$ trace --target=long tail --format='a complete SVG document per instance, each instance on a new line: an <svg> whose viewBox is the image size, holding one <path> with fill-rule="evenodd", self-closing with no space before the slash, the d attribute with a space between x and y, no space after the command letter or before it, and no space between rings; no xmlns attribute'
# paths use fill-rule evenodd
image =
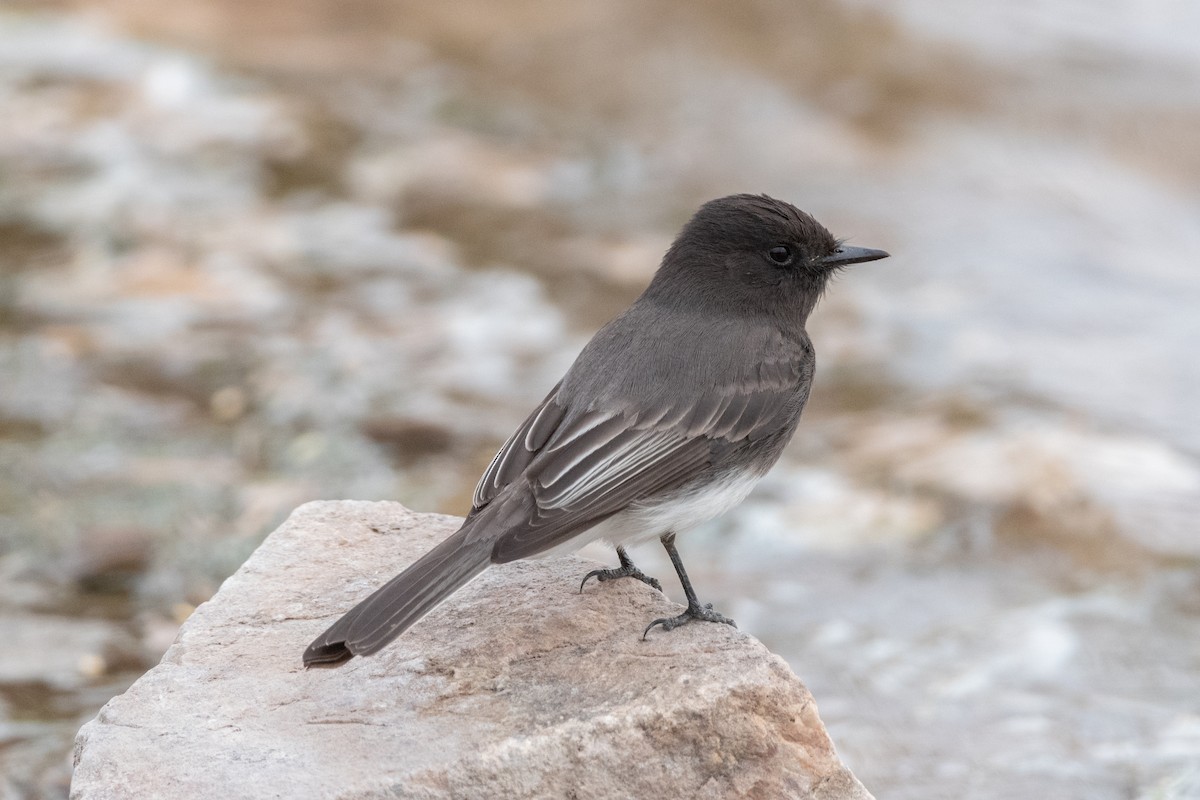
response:
<svg viewBox="0 0 1200 800"><path fill-rule="evenodd" d="M304 666L337 666L355 656L374 653L397 637L489 565L492 543L483 537L470 537L471 522L462 528L345 614L307 648L303 656Z"/></svg>

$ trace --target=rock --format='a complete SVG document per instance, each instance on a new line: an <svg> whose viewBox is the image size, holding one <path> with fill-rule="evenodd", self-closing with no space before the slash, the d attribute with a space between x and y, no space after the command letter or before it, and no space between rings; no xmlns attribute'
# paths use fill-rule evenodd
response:
<svg viewBox="0 0 1200 800"><path fill-rule="evenodd" d="M489 570L386 649L333 670L302 668L301 653L309 641L360 598L455 529L456 518L412 513L396 503L314 502L299 508L184 626L163 660L83 727L77 736L71 797L80 800L137 797L306 798L778 797L835 799L871 797L838 759L810 694L782 660L745 633L723 625L698 624L640 639L650 619L676 612L662 595L635 581L592 584L579 595L579 578L595 564L573 557L505 565Z"/></svg>
<svg viewBox="0 0 1200 800"><path fill-rule="evenodd" d="M0 689L9 685L36 685L59 691L78 689L105 673L110 665L138 663L140 656L138 643L117 624L106 620L79 619L47 614L0 610L0 640L5 644L0 653Z"/></svg>

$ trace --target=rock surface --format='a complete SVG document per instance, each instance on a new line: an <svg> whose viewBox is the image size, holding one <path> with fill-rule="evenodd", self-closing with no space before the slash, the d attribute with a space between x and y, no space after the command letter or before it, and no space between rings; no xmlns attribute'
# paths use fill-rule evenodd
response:
<svg viewBox="0 0 1200 800"><path fill-rule="evenodd" d="M744 633L720 625L694 625L640 639L648 620L674 612L662 595L635 581L617 581L577 592L579 577L594 565L578 558L516 563L489 570L385 650L334 670L303 670L299 656L309 641L353 603L455 528L455 518L416 514L395 503L321 502L302 506L188 621L161 662L78 733L71 797L81 800L138 797L238 798L713 797L871 798L838 758L809 693L782 660Z"/></svg>

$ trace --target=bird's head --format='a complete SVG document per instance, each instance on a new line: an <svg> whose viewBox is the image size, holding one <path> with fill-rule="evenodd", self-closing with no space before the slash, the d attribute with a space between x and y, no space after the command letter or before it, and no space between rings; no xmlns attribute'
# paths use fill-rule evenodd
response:
<svg viewBox="0 0 1200 800"><path fill-rule="evenodd" d="M666 254L646 296L675 305L701 302L705 308L722 311L762 313L794 319L798 315L802 324L820 297L829 277L841 267L888 257L885 251L845 245L810 215L785 202L762 195L739 194L713 200L703 205L684 227Z"/></svg>

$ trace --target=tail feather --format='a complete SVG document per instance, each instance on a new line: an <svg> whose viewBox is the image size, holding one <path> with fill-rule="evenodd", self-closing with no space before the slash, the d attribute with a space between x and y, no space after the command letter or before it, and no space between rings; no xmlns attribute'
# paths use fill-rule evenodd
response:
<svg viewBox="0 0 1200 800"><path fill-rule="evenodd" d="M470 541L468 524L350 610L312 643L302 656L305 666L337 666L355 656L374 653L396 638L487 567L490 562L491 542L478 540Z"/></svg>

